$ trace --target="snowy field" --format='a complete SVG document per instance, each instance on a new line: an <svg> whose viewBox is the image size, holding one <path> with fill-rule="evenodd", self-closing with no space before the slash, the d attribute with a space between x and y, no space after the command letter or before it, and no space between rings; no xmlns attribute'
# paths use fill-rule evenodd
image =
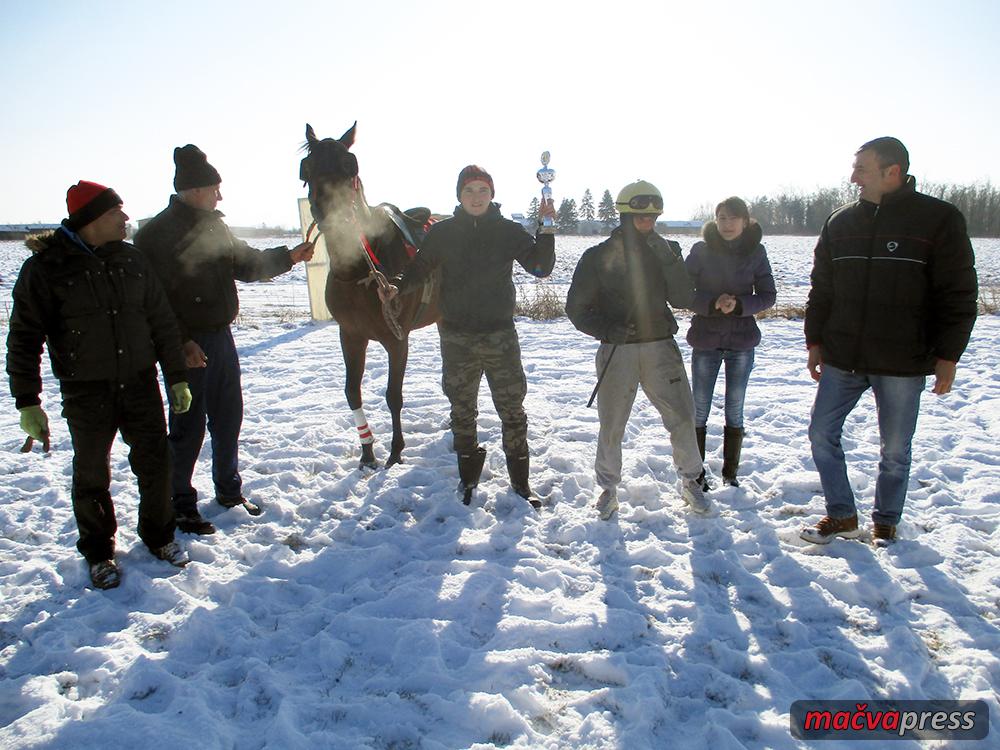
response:
<svg viewBox="0 0 1000 750"><path fill-rule="evenodd" d="M109 592L92 590L76 542L69 492L72 450L46 359L44 405L52 419L53 452L24 454L12 399L0 413L0 748L131 748L144 747L418 750L462 748L702 748L806 748L789 734L789 705L798 699L982 699L993 715L988 739L950 746L1000 748L1000 375L997 364L1000 316L980 317L950 396L924 396L900 541L885 551L844 539L818 549L798 540L799 529L824 514L819 482L809 454L806 426L815 387L806 372L801 320L767 319L747 399L742 487L711 492L719 514L705 519L685 512L677 497L668 439L649 403L640 395L627 431L621 512L609 523L595 517L593 466L597 414L584 406L593 386L596 343L563 321L517 321L527 374L533 485L549 502L539 515L509 491L495 412L483 385L479 433L489 455L474 508L458 501L434 327L413 334L405 395L406 464L367 476L358 471L355 429L346 404L336 324L310 324L301 267L272 283L242 286L243 313L235 332L243 366L246 412L241 449L245 493L266 506L261 518L203 503L202 511L220 530L214 537L178 536L194 561L181 571L154 559L135 536L136 490L120 440L111 454L122 586ZM847 421L845 442L863 519L870 513L878 451L874 405L869 396ZM781 289L807 289L813 239L776 237L767 241ZM382 399L387 369L385 354L373 345L363 392L380 459L386 456L391 426ZM553 284L565 284L588 238L558 238L559 266ZM22 254L17 243L0 243L0 288L6 304ZM717 478L721 464L721 398L717 398L708 436L708 469ZM999 279L997 241L976 241L981 278ZM204 456L195 479L204 496L213 496ZM899 741L893 750L945 745ZM853 748L857 743L830 741L811 747Z"/></svg>

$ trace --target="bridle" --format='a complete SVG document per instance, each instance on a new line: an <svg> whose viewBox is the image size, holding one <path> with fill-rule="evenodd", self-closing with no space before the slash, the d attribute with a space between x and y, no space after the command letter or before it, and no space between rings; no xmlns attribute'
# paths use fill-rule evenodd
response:
<svg viewBox="0 0 1000 750"><path fill-rule="evenodd" d="M362 251L369 269L369 274L356 283L368 286L374 281L382 291L391 286L384 274L376 266L377 258L363 229L359 215L363 207L367 209L367 204L364 198L363 187L359 176L355 175L351 181L352 193L349 222L353 225L359 238ZM383 316L388 327L398 340L403 340L403 331L398 319L401 309L401 302L397 296L388 301L382 303ZM318 230L318 234L324 234L315 217L307 230L305 240L309 242L314 229Z"/></svg>

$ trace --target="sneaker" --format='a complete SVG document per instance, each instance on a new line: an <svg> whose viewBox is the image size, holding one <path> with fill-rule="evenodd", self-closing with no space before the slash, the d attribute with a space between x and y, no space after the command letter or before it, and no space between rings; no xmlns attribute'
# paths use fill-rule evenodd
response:
<svg viewBox="0 0 1000 750"><path fill-rule="evenodd" d="M699 479L691 479L689 480L682 480L680 493L683 501L688 504L695 513L702 514L708 514L711 510L711 505L704 493Z"/></svg>
<svg viewBox="0 0 1000 750"><path fill-rule="evenodd" d="M171 541L161 547L155 549L151 549L151 553L156 557L169 563L177 567L185 567L191 560L184 551L175 541Z"/></svg>
<svg viewBox="0 0 1000 750"><path fill-rule="evenodd" d="M597 502L596 507L601 520L609 520L614 514L619 506L617 499L617 494L614 488L603 490Z"/></svg>
<svg viewBox="0 0 1000 750"><path fill-rule="evenodd" d="M121 581L121 575L120 570L114 560L105 560L96 563L90 564L89 570L92 583L96 588L104 590L118 587Z"/></svg>
<svg viewBox="0 0 1000 750"><path fill-rule="evenodd" d="M836 537L851 539L857 538L861 533L858 527L857 515L845 518L834 518L826 515L816 526L804 528L800 534L800 538L808 542L819 544L827 544Z"/></svg>
<svg viewBox="0 0 1000 750"><path fill-rule="evenodd" d="M194 511L189 513L181 513L176 515L176 528L180 531L186 533L191 533L199 535L210 535L216 533L216 529L212 523L202 517L198 511Z"/></svg>
<svg viewBox="0 0 1000 750"><path fill-rule="evenodd" d="M894 542L896 538L896 526L889 524L882 524L875 522L873 523L872 542L875 546L886 546Z"/></svg>
<svg viewBox="0 0 1000 750"><path fill-rule="evenodd" d="M216 501L225 508L229 509L241 506L245 509L248 514L252 516L258 516L262 514L262 509L260 505L249 500L242 496L232 497L227 497L217 496Z"/></svg>

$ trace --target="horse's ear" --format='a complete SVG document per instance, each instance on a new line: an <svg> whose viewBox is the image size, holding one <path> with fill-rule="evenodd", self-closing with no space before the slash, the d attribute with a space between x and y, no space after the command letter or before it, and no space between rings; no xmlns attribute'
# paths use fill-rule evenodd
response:
<svg viewBox="0 0 1000 750"><path fill-rule="evenodd" d="M313 129L311 125L307 123L306 128L306 138L307 144L311 145L318 141L316 137Z"/></svg>
<svg viewBox="0 0 1000 750"><path fill-rule="evenodd" d="M344 133L339 140L346 148L350 149L354 142L356 131L357 122L356 120L349 130Z"/></svg>

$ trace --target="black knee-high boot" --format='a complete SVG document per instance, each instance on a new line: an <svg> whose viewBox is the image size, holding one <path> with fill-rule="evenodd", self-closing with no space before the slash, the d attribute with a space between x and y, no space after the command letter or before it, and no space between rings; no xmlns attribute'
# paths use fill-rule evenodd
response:
<svg viewBox="0 0 1000 750"><path fill-rule="evenodd" d="M703 468L697 480L701 485L703 492L709 491L712 487L709 483L706 477L706 471L704 467L706 436L707 427L695 427L697 444L703 464Z"/></svg>
<svg viewBox="0 0 1000 750"><path fill-rule="evenodd" d="M724 483L738 488L737 472L739 467L742 443L744 436L744 429L726 426L724 427L723 464L722 472Z"/></svg>
<svg viewBox="0 0 1000 750"><path fill-rule="evenodd" d="M461 488L464 492L463 501L466 505L470 504L473 491L478 484L484 466L486 451L484 447L478 447L472 454L458 454L458 463Z"/></svg>
<svg viewBox="0 0 1000 750"><path fill-rule="evenodd" d="M529 475L530 459L528 455L516 457L507 456L507 466L512 489L519 495L527 500L533 507L537 508L542 505L530 488L529 479Z"/></svg>

